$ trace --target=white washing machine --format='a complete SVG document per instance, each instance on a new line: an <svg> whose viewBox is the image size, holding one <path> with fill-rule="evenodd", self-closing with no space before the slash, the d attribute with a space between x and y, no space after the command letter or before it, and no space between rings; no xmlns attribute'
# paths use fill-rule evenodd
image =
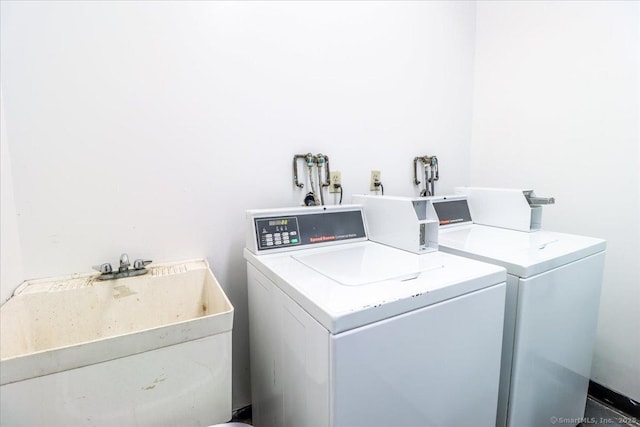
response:
<svg viewBox="0 0 640 427"><path fill-rule="evenodd" d="M248 265L248 279L253 422L257 427L302 426L450 426L457 425L494 426L497 400L501 352L506 274L504 268L435 251L419 255L369 241L361 206L328 206L285 209L247 211L247 237L245 255Z"/></svg>
<svg viewBox="0 0 640 427"><path fill-rule="evenodd" d="M429 198L423 222L436 220L440 225L437 242L441 251L495 264L507 268L507 290L499 400L496 425L502 427L553 426L561 420L576 420L573 425L578 424L584 415L596 330L606 245L604 240L541 230L541 206L530 201L542 200L529 191L494 189L462 188L458 191L468 194ZM373 240L390 241L385 220L398 200L423 202L425 198L397 198L358 196L353 199L364 204L367 217L379 227L370 234ZM476 217L489 226L473 223Z"/></svg>

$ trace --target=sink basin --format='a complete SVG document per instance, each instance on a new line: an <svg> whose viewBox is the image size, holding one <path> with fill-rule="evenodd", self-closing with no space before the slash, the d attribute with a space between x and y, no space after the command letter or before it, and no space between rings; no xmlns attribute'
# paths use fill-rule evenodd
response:
<svg viewBox="0 0 640 427"><path fill-rule="evenodd" d="M233 319L233 308L210 269L206 259L151 265L146 275L107 281L97 280L98 273L77 274L70 276L26 281L0 309L0 330L1 424L20 424L63 425L91 419L94 425L132 424L141 425L166 424L171 420L183 425L197 425L228 421L231 414L231 334ZM68 382L70 373L90 367L92 377L103 375L111 383L120 385L114 388L113 394L127 394L121 383L131 384L132 395L120 399L132 407L128 415L120 408L125 418L101 417L101 412L108 414L114 411L104 399L96 409L95 404L79 405L56 422L47 411L49 401L55 413L60 413L60 381ZM166 402L171 393L185 393L184 387L176 383L191 377L197 383L199 396L188 398L189 408L178 408ZM75 395L63 397L64 402L82 396L87 403L93 394L104 395L105 384L98 381L99 389L93 390L89 384L67 387L66 391ZM29 403L34 392L48 386L51 381L50 398L36 409ZM201 400L202 415L196 422L180 418L187 409L194 414L199 413L190 406ZM224 404L220 415L212 416L216 409L213 400L216 394L224 394ZM176 377L171 387L169 373ZM43 414L41 418L33 418L34 412ZM133 377L141 373L138 383ZM120 374L127 378L115 378Z"/></svg>

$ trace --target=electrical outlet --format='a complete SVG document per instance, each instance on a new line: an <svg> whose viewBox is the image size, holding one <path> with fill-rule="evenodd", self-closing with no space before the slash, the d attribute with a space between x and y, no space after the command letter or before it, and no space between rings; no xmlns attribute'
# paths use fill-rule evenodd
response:
<svg viewBox="0 0 640 427"><path fill-rule="evenodd" d="M381 171L376 170L372 170L371 172L370 185L370 191L376 191L380 190L380 187L375 185L376 182L380 183L381 181Z"/></svg>
<svg viewBox="0 0 640 427"><path fill-rule="evenodd" d="M341 185L341 173L338 171L334 171L330 172L330 181L329 192L332 193L339 193L340 191L340 187L335 187L336 183L337 185Z"/></svg>

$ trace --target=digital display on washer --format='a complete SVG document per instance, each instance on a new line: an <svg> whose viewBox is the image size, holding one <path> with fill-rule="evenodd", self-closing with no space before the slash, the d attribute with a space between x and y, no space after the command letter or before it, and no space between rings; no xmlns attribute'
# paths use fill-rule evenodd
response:
<svg viewBox="0 0 640 427"><path fill-rule="evenodd" d="M434 201L433 205L439 220L439 225L445 225L468 222L471 222L471 216L468 205L467 200L443 200L441 201Z"/></svg>
<svg viewBox="0 0 640 427"><path fill-rule="evenodd" d="M366 236L362 215L360 210L352 211L327 212L278 217L259 218L255 219L256 235L259 250L275 249L301 245L310 245L334 241L362 238Z"/></svg>

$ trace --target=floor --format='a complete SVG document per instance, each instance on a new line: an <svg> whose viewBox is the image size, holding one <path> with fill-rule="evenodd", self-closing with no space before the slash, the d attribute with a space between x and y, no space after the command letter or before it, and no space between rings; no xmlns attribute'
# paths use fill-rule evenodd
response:
<svg viewBox="0 0 640 427"><path fill-rule="evenodd" d="M581 427L601 426L616 427L640 427L640 419L633 418L616 410L605 404L589 397L587 401L584 418L578 426ZM249 424L252 422L249 412L244 419L235 419L232 421L243 422ZM563 422L563 420L558 420L556 424L559 426L576 426L572 423Z"/></svg>
<svg viewBox="0 0 640 427"><path fill-rule="evenodd" d="M587 401L584 420L579 426L583 427L596 426L623 427L631 426L632 427L640 427L640 419L634 418L618 411L606 404L589 397Z"/></svg>

